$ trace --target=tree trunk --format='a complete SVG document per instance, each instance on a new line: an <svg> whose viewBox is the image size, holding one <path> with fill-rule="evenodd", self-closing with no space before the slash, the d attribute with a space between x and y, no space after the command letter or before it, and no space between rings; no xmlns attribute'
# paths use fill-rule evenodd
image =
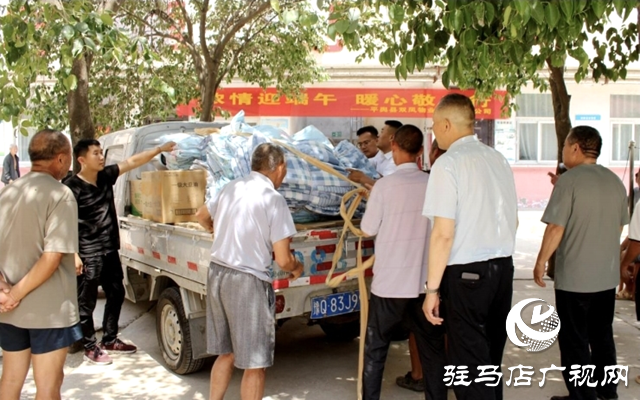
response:
<svg viewBox="0 0 640 400"><path fill-rule="evenodd" d="M550 77L549 79L553 106L555 125L557 140L557 161L556 174L561 174L563 171L559 168L562 161L562 150L567 136L572 127L569 114L571 97L568 93L564 79L564 64L560 67L552 67L550 59L546 59L550 72ZM555 251L548 261L547 270L547 275L553 279L555 274Z"/></svg>
<svg viewBox="0 0 640 400"><path fill-rule="evenodd" d="M213 121L214 116L213 111L213 106L215 98L215 89L211 83L211 79L209 75L208 77L209 79L202 83L202 87L201 94L202 98L201 105L202 110L201 112L200 121L209 122Z"/></svg>
<svg viewBox="0 0 640 400"><path fill-rule="evenodd" d="M80 139L93 139L95 136L95 129L93 124L89 102L89 74L91 58L86 54L72 62L72 74L76 76L77 80L77 89L68 92L68 105L70 124L70 130L73 147ZM74 172L79 172L79 166L74 158Z"/></svg>
<svg viewBox="0 0 640 400"><path fill-rule="evenodd" d="M570 103L571 97L568 93L564 79L564 65L560 67L553 67L548 59L547 61L550 71L550 77L549 79L553 105L555 127L558 146L557 153L558 165L562 160L562 149L566 138L572 127L570 119Z"/></svg>

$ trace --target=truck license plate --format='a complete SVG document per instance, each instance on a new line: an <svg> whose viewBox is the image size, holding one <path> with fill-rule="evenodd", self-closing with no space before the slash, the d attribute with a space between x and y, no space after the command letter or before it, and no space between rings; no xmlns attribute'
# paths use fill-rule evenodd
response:
<svg viewBox="0 0 640 400"><path fill-rule="evenodd" d="M348 292L336 293L324 296L320 296L311 298L311 304L312 308L311 315L311 319L318 319L355 312L360 310L359 291L355 290L356 291Z"/></svg>

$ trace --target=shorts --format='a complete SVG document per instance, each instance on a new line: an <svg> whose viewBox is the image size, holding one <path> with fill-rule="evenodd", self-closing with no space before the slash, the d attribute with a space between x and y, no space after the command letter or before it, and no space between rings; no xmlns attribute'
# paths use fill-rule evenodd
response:
<svg viewBox="0 0 640 400"><path fill-rule="evenodd" d="M253 275L216 264L212 262L208 273L206 326L207 342L207 352L212 355L233 354L235 367L241 369L252 369L265 368L273 366L275 342L275 294L271 283L261 280Z"/></svg>
<svg viewBox="0 0 640 400"><path fill-rule="evenodd" d="M31 354L43 354L55 351L69 346L82 338L82 333L80 323L70 327L63 328L31 329L20 328L9 324L0 323L0 346L4 351L11 352L16 352L31 349Z"/></svg>

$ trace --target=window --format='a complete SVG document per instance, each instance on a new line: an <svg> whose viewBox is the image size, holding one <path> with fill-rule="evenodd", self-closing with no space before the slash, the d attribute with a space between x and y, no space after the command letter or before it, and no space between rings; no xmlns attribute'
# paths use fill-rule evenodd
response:
<svg viewBox="0 0 640 400"><path fill-rule="evenodd" d="M547 161L551 162L557 160L557 141L554 123L544 122L518 122L519 144L519 161Z"/></svg>
<svg viewBox="0 0 640 400"><path fill-rule="evenodd" d="M611 136L612 143L611 150L611 161L616 162L623 162L628 160L629 156L629 145L631 140L635 141L636 149L640 144L640 95L610 95ZM640 154L637 149L634 155L636 161L640 160Z"/></svg>
<svg viewBox="0 0 640 400"><path fill-rule="evenodd" d="M527 162L553 162L557 160L557 140L555 130L555 123L553 117L553 109L551 95L547 94L521 94L516 97L516 101L518 108L516 115L516 125L518 145L518 161Z"/></svg>
<svg viewBox="0 0 640 400"><path fill-rule="evenodd" d="M636 145L636 149L634 153L634 158L636 161L640 160L640 153L637 149L640 144L640 123L612 123L612 154L611 161L627 161L629 157L629 145L631 140L634 140Z"/></svg>

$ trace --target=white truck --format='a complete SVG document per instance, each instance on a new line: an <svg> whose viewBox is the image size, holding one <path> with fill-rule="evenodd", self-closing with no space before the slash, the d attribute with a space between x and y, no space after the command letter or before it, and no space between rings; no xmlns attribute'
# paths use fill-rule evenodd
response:
<svg viewBox="0 0 640 400"><path fill-rule="evenodd" d="M167 366L177 374L188 374L201 368L206 357L205 306L207 271L209 266L212 235L189 224L173 225L158 223L131 215L130 181L139 179L142 171L155 169L153 162L120 177L114 187L115 204L119 218L121 244L120 257L122 262L127 299L133 302L146 301L157 301L156 314L157 339ZM281 271L274 261L274 287L276 295L276 317L279 326L292 317L304 316L312 324L319 324L327 335L338 340L351 340L359 335L359 296L356 280L346 280L334 290L326 286L325 281L340 236L342 221L297 225L298 232L293 238L291 246L295 255L305 266L304 275L291 283L286 278L288 273ZM114 132L98 138L105 152L106 165L114 164L158 144L160 137L172 133L191 133L196 128L221 127L216 123L182 122L166 122ZM345 248L336 270L339 274L355 267L357 239L347 235ZM363 255L365 259L373 255L373 240L363 241Z"/></svg>

